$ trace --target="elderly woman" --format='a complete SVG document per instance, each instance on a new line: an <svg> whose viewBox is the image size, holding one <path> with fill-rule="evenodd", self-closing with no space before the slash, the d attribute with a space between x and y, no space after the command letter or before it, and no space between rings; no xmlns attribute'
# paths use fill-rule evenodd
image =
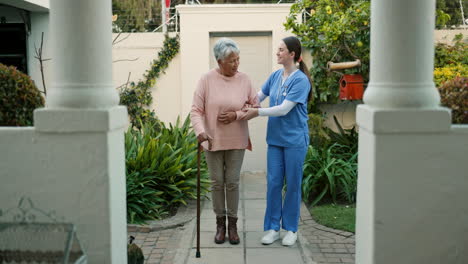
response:
<svg viewBox="0 0 468 264"><path fill-rule="evenodd" d="M202 145L205 151L205 155L212 184L212 200L214 212L216 216L216 234L214 238L215 243L219 244L224 243L226 232L226 214L228 221L228 235L230 244L239 244L240 240L237 230L237 215L239 199L239 180L245 149L251 150L251 143L249 137L248 125L246 120L242 120L245 114L241 109L246 104L258 105L257 96L250 79L246 74L238 72L239 62L239 48L233 40L226 38L222 38L215 43L214 50L214 55L219 67L213 69L203 75L200 79L194 94L191 112L191 121L199 142L203 142Z"/></svg>

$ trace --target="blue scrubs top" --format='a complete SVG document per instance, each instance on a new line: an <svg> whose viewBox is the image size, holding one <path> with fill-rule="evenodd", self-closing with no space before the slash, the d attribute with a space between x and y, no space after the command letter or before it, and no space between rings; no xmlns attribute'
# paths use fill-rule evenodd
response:
<svg viewBox="0 0 468 264"><path fill-rule="evenodd" d="M266 95L270 97L270 107L281 105L284 100L287 100L298 103L285 116L275 117L269 117L267 129L267 136L266 138L267 144L284 147L301 147L309 145L308 115L307 108L308 95L311 88L310 83L307 77L303 72L299 70L291 76L281 85L283 69L280 69L271 74L267 81L262 85L262 92Z"/></svg>

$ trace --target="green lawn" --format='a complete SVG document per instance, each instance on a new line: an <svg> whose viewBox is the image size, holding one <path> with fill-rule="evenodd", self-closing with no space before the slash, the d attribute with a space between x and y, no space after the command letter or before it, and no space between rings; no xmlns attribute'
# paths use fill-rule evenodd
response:
<svg viewBox="0 0 468 264"><path fill-rule="evenodd" d="M314 220L318 223L325 226L332 228L351 232L355 233L355 225L356 211L355 205L339 205L330 204L326 205L315 206L309 209Z"/></svg>

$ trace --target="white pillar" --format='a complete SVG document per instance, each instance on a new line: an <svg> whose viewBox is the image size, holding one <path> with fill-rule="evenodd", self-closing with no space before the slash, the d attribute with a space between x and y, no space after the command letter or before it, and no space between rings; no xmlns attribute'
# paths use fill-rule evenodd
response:
<svg viewBox="0 0 468 264"><path fill-rule="evenodd" d="M370 80L369 85L364 94L364 101L367 105L377 108L433 108L438 106L440 98L433 82L434 35L435 15L435 0L395 0L389 1L377 0L371 2L371 37Z"/></svg>
<svg viewBox="0 0 468 264"><path fill-rule="evenodd" d="M118 93L112 83L112 59L111 0L50 0L50 22L52 70L52 84L46 100L46 108L34 111L35 134L30 146L32 153L42 153L41 159L28 167L33 173L20 172L15 183L19 189L25 189L30 197L53 209L67 221L76 225L78 236L88 256L88 263L127 263L127 253L125 169L124 131L128 122L127 109L118 105L119 101ZM34 176L35 182L30 177ZM33 181L34 185L28 186Z"/></svg>
<svg viewBox="0 0 468 264"><path fill-rule="evenodd" d="M359 128L359 152L356 227L356 263L363 264L468 263L467 243L468 217L468 207L465 195L468 184L466 180L466 150L468 146L468 128L455 129L451 126L450 111L439 106L439 96L433 82L433 63L435 0L371 0L371 40L370 83L364 95L364 105L357 106L357 121Z"/></svg>
<svg viewBox="0 0 468 264"><path fill-rule="evenodd" d="M53 78L52 85L47 97L47 107L54 108L106 108L117 105L119 101L117 92L112 83L112 26L111 22L112 8L110 0L50 0L50 25L51 35Z"/></svg>

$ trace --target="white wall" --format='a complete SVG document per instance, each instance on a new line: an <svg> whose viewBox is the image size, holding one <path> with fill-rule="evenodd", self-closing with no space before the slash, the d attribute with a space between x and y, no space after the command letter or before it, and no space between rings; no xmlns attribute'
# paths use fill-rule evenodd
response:
<svg viewBox="0 0 468 264"><path fill-rule="evenodd" d="M120 33L122 34L112 33L114 42L113 47L113 77L114 85L117 86L126 83L129 74L131 72L130 81L137 81L142 79L145 72L150 69L150 63L157 58L157 54L162 49L164 38L164 34L157 32L153 33ZM171 34L172 37L175 34Z"/></svg>
<svg viewBox="0 0 468 264"><path fill-rule="evenodd" d="M372 208L376 214L375 237L376 255L373 263L422 263L431 264L448 263L459 264L468 263L468 209L464 194L468 188L468 159L466 155L468 148L468 126L453 128L447 133L398 134L377 136L378 148L387 152L375 152L375 158L381 165L376 172L375 187L374 192L382 195L375 196L376 204L385 205Z"/></svg>
<svg viewBox="0 0 468 264"><path fill-rule="evenodd" d="M88 256L88 263L119 263L126 258L126 243L125 170L123 128L127 109L121 107L108 110L60 110L53 113L43 110L40 119L35 111L35 127L0 127L0 209L4 210L17 207L20 198L24 196L30 198L36 207L46 212L54 211L57 220L75 224L77 228L77 235ZM37 221L51 222L51 220L36 212L31 212L38 216ZM2 221L13 221L13 215L2 215Z"/></svg>
<svg viewBox="0 0 468 264"><path fill-rule="evenodd" d="M171 61L169 66L156 82L156 86L152 88L153 102L153 107L159 119L167 123L174 123L179 116L182 122L187 116L180 112L181 106L181 80L182 76L180 75L181 59L180 53Z"/></svg>
<svg viewBox="0 0 468 264"><path fill-rule="evenodd" d="M358 109L358 122L360 126L359 141L359 177L358 186L356 238L358 244L356 250L356 263L403 264L423 263L430 264L450 263L457 264L468 263L468 206L464 198L468 185L468 125L450 125L449 110L373 110L362 104Z"/></svg>
<svg viewBox="0 0 468 264"><path fill-rule="evenodd" d="M438 42L449 44L451 44L454 42L452 41L455 36L456 35L461 33L465 36L463 38L466 43L468 40L468 30L460 29L455 29L451 30L435 30L434 33L435 41Z"/></svg>
<svg viewBox="0 0 468 264"><path fill-rule="evenodd" d="M143 80L145 72L149 70L152 61L158 58L157 54L163 47L164 33L122 33L118 38L113 46L113 83L116 88L126 83L130 74L130 81L138 82L139 80ZM170 63L168 68L160 76L156 81L155 85L152 90L153 100L152 108L156 111L158 118L164 122L175 122L180 112L180 91L181 87L180 64L180 52ZM119 34L113 34L114 40ZM170 33L171 37L175 36L175 33ZM185 119L185 116L180 117Z"/></svg>

